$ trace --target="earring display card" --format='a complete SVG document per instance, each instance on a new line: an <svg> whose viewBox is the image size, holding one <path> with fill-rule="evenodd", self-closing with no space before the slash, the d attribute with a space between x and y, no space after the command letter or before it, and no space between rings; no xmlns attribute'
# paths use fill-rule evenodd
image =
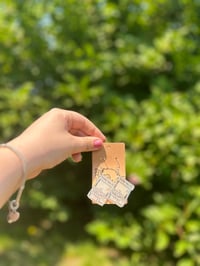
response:
<svg viewBox="0 0 200 266"><path fill-rule="evenodd" d="M92 183L94 184L99 176L100 175L106 176L113 181L114 181L120 176L124 177L126 176L125 169L125 144L123 143L104 143L103 147L99 150L92 152Z"/></svg>
<svg viewBox="0 0 200 266"><path fill-rule="evenodd" d="M126 180L125 175L126 177L125 162L125 143L104 143L103 147L99 150L92 153L92 187L87 196L90 198L93 203L102 206L105 204L115 204L119 206L119 207L123 207L127 202L128 197L130 193L134 188L132 184Z"/></svg>

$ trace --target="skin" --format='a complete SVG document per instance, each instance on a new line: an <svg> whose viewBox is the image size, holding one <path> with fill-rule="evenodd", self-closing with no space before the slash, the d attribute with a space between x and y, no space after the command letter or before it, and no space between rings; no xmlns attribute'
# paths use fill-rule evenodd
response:
<svg viewBox="0 0 200 266"><path fill-rule="evenodd" d="M19 151L23 155L27 168L27 179L35 178L42 170L49 169L59 164L70 157L76 162L81 161L82 157L81 153L84 152L93 151L101 148L106 138L103 134L90 120L78 113L61 109L55 108L40 117L35 121L17 137L7 143ZM0 148L0 166L1 170L0 181L0 206L1 208L10 197L19 187L21 183L22 167L20 160L12 151L6 148Z"/></svg>

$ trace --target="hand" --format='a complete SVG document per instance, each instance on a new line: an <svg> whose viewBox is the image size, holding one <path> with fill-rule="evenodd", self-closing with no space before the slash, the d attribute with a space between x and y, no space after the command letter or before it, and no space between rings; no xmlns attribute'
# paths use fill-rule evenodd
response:
<svg viewBox="0 0 200 266"><path fill-rule="evenodd" d="M61 109L54 108L42 116L34 122L19 136L9 142L12 146L17 148L25 157L27 164L28 178L32 178L39 174L42 170L54 167L72 155L73 160L77 162L81 160L81 152L91 151L99 149L105 140L105 136L103 134L90 120L78 113Z"/></svg>

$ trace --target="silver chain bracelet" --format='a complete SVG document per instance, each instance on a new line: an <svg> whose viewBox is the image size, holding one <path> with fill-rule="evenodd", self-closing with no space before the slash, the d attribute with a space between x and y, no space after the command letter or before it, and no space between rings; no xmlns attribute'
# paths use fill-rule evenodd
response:
<svg viewBox="0 0 200 266"><path fill-rule="evenodd" d="M26 166L26 162L23 155L16 149L9 144L0 144L0 148L6 148L12 151L19 159L21 163L22 167L22 182L20 187L17 193L16 198L16 199L9 201L9 210L7 218L8 223L12 223L17 221L19 219L20 215L21 214L17 211L20 205L20 201L22 194L23 191L25 187L26 177L26 173L27 171Z"/></svg>

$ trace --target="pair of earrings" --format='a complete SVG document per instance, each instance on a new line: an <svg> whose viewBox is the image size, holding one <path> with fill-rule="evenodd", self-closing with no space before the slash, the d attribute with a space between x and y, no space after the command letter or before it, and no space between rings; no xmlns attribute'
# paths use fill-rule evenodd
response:
<svg viewBox="0 0 200 266"><path fill-rule="evenodd" d="M115 204L120 207L123 207L126 203L127 205L128 198L131 192L134 188L134 185L132 184L123 177L119 176L114 180L110 179L107 175L102 174L97 178L96 182L88 193L87 195L88 197L92 202L102 206L107 203L110 204Z"/></svg>

